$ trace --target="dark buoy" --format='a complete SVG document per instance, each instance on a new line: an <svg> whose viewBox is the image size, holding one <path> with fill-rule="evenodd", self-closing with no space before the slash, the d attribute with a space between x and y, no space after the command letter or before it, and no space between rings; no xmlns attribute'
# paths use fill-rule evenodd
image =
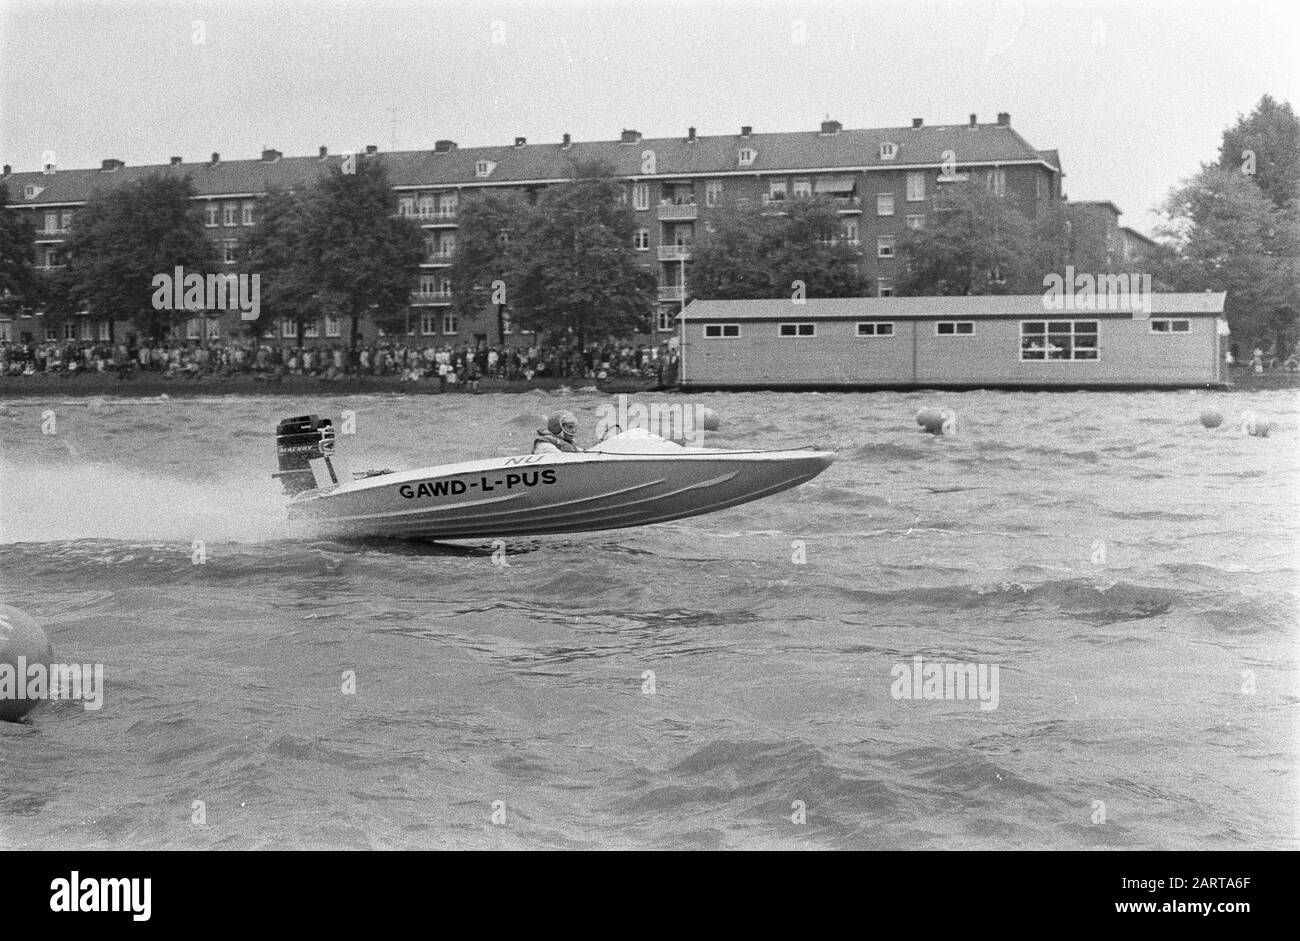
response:
<svg viewBox="0 0 1300 941"><path fill-rule="evenodd" d="M1217 428L1222 424L1224 417L1220 409L1211 406L1206 408L1201 411L1199 418L1200 423L1207 429Z"/></svg>
<svg viewBox="0 0 1300 941"><path fill-rule="evenodd" d="M702 412L702 428L707 431L718 431L720 427L720 417L712 408L705 407Z"/></svg>
<svg viewBox="0 0 1300 941"><path fill-rule="evenodd" d="M18 722L43 701L39 698L29 698L27 671L34 664L42 664L47 682L53 654L51 646L43 630L30 615L12 606L0 604L0 720Z"/></svg>

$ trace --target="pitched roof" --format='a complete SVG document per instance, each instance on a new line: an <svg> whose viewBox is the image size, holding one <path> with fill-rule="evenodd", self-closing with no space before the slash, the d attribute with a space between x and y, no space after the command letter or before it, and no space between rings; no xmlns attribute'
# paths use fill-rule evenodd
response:
<svg viewBox="0 0 1300 941"><path fill-rule="evenodd" d="M642 139L630 144L614 141L533 144L455 149L443 154L428 150L382 153L394 186L457 186L561 180L570 176L572 163L603 159L612 164L619 176L661 178L691 174L762 173L859 168L886 169L911 165L939 165L947 150L957 154L959 164L1029 161L1059 166L1043 151L1034 150L1007 124L977 124L846 130L827 135L816 131L734 135ZM245 160L125 167L109 172L93 169L14 173L6 177L12 206L84 201L95 192L133 181L151 173L189 174L200 197L260 192L310 183L325 167L339 162L341 156L281 158L275 161ZM738 167L738 151L744 147L757 151L753 164ZM643 174L643 151L655 152L656 174ZM475 164L484 159L497 164L487 178L476 177ZM24 200L22 190L29 183L45 188L34 200ZM880 144L887 142L898 145L894 159L881 159Z"/></svg>
<svg viewBox="0 0 1300 941"><path fill-rule="evenodd" d="M876 318L894 319L1020 317L1073 314L1086 312L1045 310L1043 294L1019 295L858 298L807 299L800 305L793 304L790 299L730 300L697 300L690 302L680 316L687 321L712 320L784 320ZM1152 314L1208 315L1223 313L1225 293L1152 293ZM1096 314L1113 312L1099 309Z"/></svg>

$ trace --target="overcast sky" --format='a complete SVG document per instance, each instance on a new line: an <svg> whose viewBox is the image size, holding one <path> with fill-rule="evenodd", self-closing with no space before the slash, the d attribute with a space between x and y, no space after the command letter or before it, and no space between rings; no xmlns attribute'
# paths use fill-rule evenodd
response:
<svg viewBox="0 0 1300 941"><path fill-rule="evenodd" d="M1017 0L873 3L550 2L519 4L483 2L94 2L90 0L0 0L0 159L20 170L38 169L44 152L53 151L61 168L97 166L107 156L132 164L163 163L174 153L198 161L219 150L228 159L257 157L264 144L295 156L378 144L383 150L428 148L440 137L468 146L508 143L519 134L533 141L614 139L625 126L650 137L682 135L693 124L701 134L735 134L743 123L763 132L813 129L828 115L849 127L895 127L921 116L930 124L964 123L972 111L988 122L1008 110L1014 127L1035 147L1060 149L1071 199L1110 199L1125 211L1124 223L1149 232L1153 208L1174 184L1215 155L1223 128L1267 93L1300 107L1300 2L1021 2Z"/></svg>

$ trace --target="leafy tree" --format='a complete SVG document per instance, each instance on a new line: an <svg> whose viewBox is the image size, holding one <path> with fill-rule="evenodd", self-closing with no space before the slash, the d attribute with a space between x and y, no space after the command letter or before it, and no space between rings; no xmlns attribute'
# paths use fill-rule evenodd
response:
<svg viewBox="0 0 1300 941"><path fill-rule="evenodd" d="M509 192L488 194L461 204L458 211L457 247L449 273L453 295L452 309L465 318L473 317L484 310L489 303L496 303L499 329L505 325L500 320L509 301L508 291L504 302L498 303L493 299L499 297L493 286L496 281L505 282L510 275L513 256L511 247L526 226L532 208L520 194Z"/></svg>
<svg viewBox="0 0 1300 941"><path fill-rule="evenodd" d="M312 274L306 261L311 257L304 243L308 202L304 194L296 192L272 191L259 202L255 227L244 236L239 249L239 265L241 273L258 276L261 317L249 325L259 337L268 324L276 319L285 319L295 323L299 347L303 344L306 323L320 316Z"/></svg>
<svg viewBox="0 0 1300 941"><path fill-rule="evenodd" d="M36 295L37 284L34 269L34 234L30 222L19 212L6 208L10 199L7 184L0 182L0 312L11 315L24 307L36 307Z"/></svg>
<svg viewBox="0 0 1300 941"><path fill-rule="evenodd" d="M360 319L369 312L379 324L397 322L409 304L412 283L425 252L419 225L396 214L397 201L381 157L357 158L353 173L344 173L341 165L334 167L308 191L306 211L303 215L299 258L308 281L315 286L316 301L324 314L351 318L351 347L357 347Z"/></svg>
<svg viewBox="0 0 1300 941"><path fill-rule="evenodd" d="M705 236L695 248L690 273L691 295L703 299L748 299L790 296L796 282L802 283L806 298L864 296L868 285L860 270L861 252L843 238L842 222L834 202L822 196L787 200L783 214L778 215L752 203L734 203L723 210L713 232Z"/></svg>
<svg viewBox="0 0 1300 941"><path fill-rule="evenodd" d="M928 216L926 228L909 230L900 247L906 271L899 293L914 295L971 295L1029 293L1042 290L1042 273L1033 260L1032 227L1026 218L1008 201L975 184L946 184L935 197L935 211Z"/></svg>
<svg viewBox="0 0 1300 941"><path fill-rule="evenodd" d="M1266 93L1249 116L1239 116L1236 124L1224 130L1218 162L1219 169L1238 171L1250 176L1278 208L1300 204L1300 122L1288 102L1278 102Z"/></svg>
<svg viewBox="0 0 1300 941"><path fill-rule="evenodd" d="M522 330L572 333L582 351L588 339L646 330L654 309L655 274L639 265L633 243L635 216L621 200L621 188L608 164L575 165L572 180L549 188L541 195L535 212L529 213L511 253L510 302Z"/></svg>
<svg viewBox="0 0 1300 941"><path fill-rule="evenodd" d="M215 270L216 250L205 234L200 210L192 201L194 194L191 179L152 174L135 182L93 195L74 218L67 243L73 300L102 316L131 321L137 328L156 340L165 337L176 322L188 316L186 310L154 310L152 279L159 274L170 274L178 266L197 273Z"/></svg>
<svg viewBox="0 0 1300 941"><path fill-rule="evenodd" d="M1158 276L1180 292L1227 291L1225 311L1232 333L1247 344L1274 347L1285 356L1296 343L1296 317L1300 305L1300 206L1275 207L1264 190L1236 169L1206 168L1172 192L1162 209L1165 219L1159 230L1171 250L1158 258Z"/></svg>

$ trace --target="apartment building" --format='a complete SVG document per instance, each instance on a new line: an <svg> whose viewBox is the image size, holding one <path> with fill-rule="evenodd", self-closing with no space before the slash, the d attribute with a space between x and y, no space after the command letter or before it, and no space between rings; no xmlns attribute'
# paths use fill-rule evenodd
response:
<svg viewBox="0 0 1300 941"><path fill-rule="evenodd" d="M908 126L853 130L829 119L809 131L762 133L743 125L736 134L700 135L692 127L681 137L649 138L625 128L617 140L578 143L566 133L558 142L529 144L522 136L503 146L461 148L452 140L438 140L431 149L382 153L398 196L397 212L416 221L425 232L426 255L412 289L407 335L438 343L510 342L508 319L487 310L463 322L452 310L449 270L456 251L457 213L467 202L484 193L505 188L534 196L543 188L569 178L575 163L600 160L613 165L637 221L633 247L658 276L655 340L672 337L677 316L690 299L687 284L693 249L728 203L736 199L762 205L766 212L781 213L791 200L818 194L835 200L842 222L841 238L860 248L862 268L877 296L890 296L900 278L899 246L908 228L924 227L932 216L935 197L946 184L972 180L1014 203L1032 219L1062 197L1062 166L1057 151L1035 149L1012 128L1010 114L1003 112L990 124L973 115L963 124L929 125L917 117ZM257 201L271 190L303 186L343 158L322 148L315 157L290 157L266 148L258 160L223 160L218 152L199 164L173 157L168 164L134 167L106 158L98 169L61 170L52 165L26 174L3 168L12 208L30 215L37 231L38 266L51 269L66 262L64 245L72 216L97 190L126 184L154 172L184 174L191 177L209 234L221 246L224 263L233 264L239 239L256 221ZM37 337L110 338L115 325L88 312L78 324L44 325ZM248 328L233 315L193 320L182 332L189 339L234 337ZM308 328L310 339L349 336L349 324L323 322ZM271 310L263 334L293 338L292 324L276 323ZM368 146L355 159L380 158L378 147ZM374 336L373 325L363 325L363 334Z"/></svg>

